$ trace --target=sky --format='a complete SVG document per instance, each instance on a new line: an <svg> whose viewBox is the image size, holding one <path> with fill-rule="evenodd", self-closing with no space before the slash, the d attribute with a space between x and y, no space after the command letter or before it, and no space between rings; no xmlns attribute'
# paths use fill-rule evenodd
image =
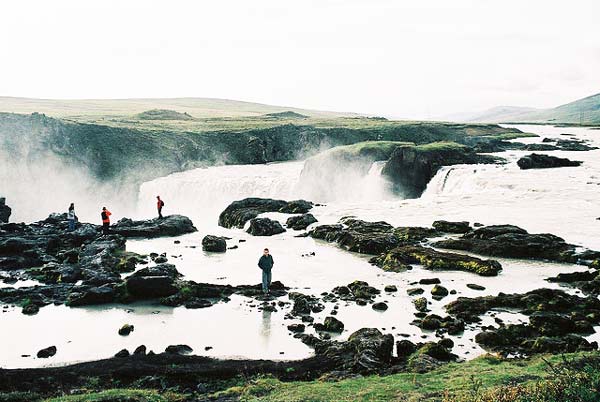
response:
<svg viewBox="0 0 600 402"><path fill-rule="evenodd" d="M214 97L324 110L348 111L403 118L433 118L466 111L477 111L500 105L551 107L600 92L600 0L549 1L477 0L404 1L372 0L222 0L215 1L89 0L21 0L0 2L0 96L53 98Z"/></svg>

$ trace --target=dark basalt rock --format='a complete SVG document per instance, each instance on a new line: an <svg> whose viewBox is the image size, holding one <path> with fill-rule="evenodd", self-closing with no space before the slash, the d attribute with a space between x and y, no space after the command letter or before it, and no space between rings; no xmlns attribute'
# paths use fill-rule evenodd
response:
<svg viewBox="0 0 600 402"><path fill-rule="evenodd" d="M478 333L475 337L475 341L487 350L497 352L504 355L513 354L560 353L570 353L580 351L596 350L598 346L597 342L590 342L580 336L571 334L567 334L556 337L550 337L542 335L535 328L530 325L522 324L504 326L493 330Z"/></svg>
<svg viewBox="0 0 600 402"><path fill-rule="evenodd" d="M291 314L297 316L303 316L308 315L312 313L316 313L324 310L324 307L319 301L316 297L312 296L305 295L297 292L293 292L289 293L289 299L293 301L293 305L292 309Z"/></svg>
<svg viewBox="0 0 600 402"><path fill-rule="evenodd" d="M569 294L561 290L555 289L538 289L522 294L508 294L500 293L496 296L484 296L473 298L460 297L446 306L446 312L461 318L468 322L479 322L478 316L493 309L502 308L518 309L523 314L530 315L536 312L573 313L580 314L593 323L600 323L600 300L594 297L581 297Z"/></svg>
<svg viewBox="0 0 600 402"><path fill-rule="evenodd" d="M437 220L439 221L434 221L432 225L434 229L438 230L439 232L450 233L466 233L473 229L470 227L469 222L463 221L457 222L453 222L441 220Z"/></svg>
<svg viewBox="0 0 600 402"><path fill-rule="evenodd" d="M339 333L343 332L344 328L344 324L339 320L331 316L327 316L322 324L318 323L314 325L315 330L320 331L325 331L330 332Z"/></svg>
<svg viewBox="0 0 600 402"><path fill-rule="evenodd" d="M517 165L523 170L530 169L556 168L559 167L571 167L580 166L582 162L580 161L572 161L566 158L561 158L547 155L539 154L533 154L522 157L517 161Z"/></svg>
<svg viewBox="0 0 600 402"><path fill-rule="evenodd" d="M226 252L227 247L226 238L212 235L206 235L202 240L202 250L209 252Z"/></svg>
<svg viewBox="0 0 600 402"><path fill-rule="evenodd" d="M598 147L592 146L587 145L584 141L559 139L556 143L557 146L566 151L588 151L598 149Z"/></svg>
<svg viewBox="0 0 600 402"><path fill-rule="evenodd" d="M247 232L254 236L270 236L282 233L286 231L278 221L272 220L268 218L255 218L250 220L250 225Z"/></svg>
<svg viewBox="0 0 600 402"><path fill-rule="evenodd" d="M486 288L483 286L476 284L467 284L466 286L471 289L479 291L484 291Z"/></svg>
<svg viewBox="0 0 600 402"><path fill-rule="evenodd" d="M576 246L567 243L560 237L550 234L530 234L523 229L512 225L494 225L480 228L468 233L457 239L448 239L434 243L435 247L468 251L483 255L513 258L520 258L543 259L568 262L576 262L578 258L575 252Z"/></svg>
<svg viewBox="0 0 600 402"><path fill-rule="evenodd" d="M187 217L180 215L169 215L161 219L157 218L148 220L138 221L134 221L128 218L124 218L120 220L114 225L110 227L111 232L117 234L127 237L140 237L151 238L169 236L176 236L198 231L193 225L192 221Z"/></svg>
<svg viewBox="0 0 600 402"><path fill-rule="evenodd" d="M386 303L382 302L379 302L372 305L372 309L376 310L377 311L384 311L388 309L388 305Z"/></svg>
<svg viewBox="0 0 600 402"><path fill-rule="evenodd" d="M6 201L5 197L0 197L0 223L8 223L12 211L10 207L6 205Z"/></svg>
<svg viewBox="0 0 600 402"><path fill-rule="evenodd" d="M394 345L394 339L392 335L388 334L384 335L378 330L374 328L363 328L350 335L347 342L340 342L322 341L308 335L304 335L303 342L314 347L316 355L325 357L336 362L336 366L343 370L347 370L355 373L366 374L379 372L383 369L390 366L393 358L392 353Z"/></svg>
<svg viewBox="0 0 600 402"><path fill-rule="evenodd" d="M137 271L128 277L126 281L127 292L134 298L139 299L149 299L170 296L176 294L178 290L175 285L175 281L180 275L173 264L160 264L153 267L147 267Z"/></svg>
<svg viewBox="0 0 600 402"><path fill-rule="evenodd" d="M130 356L130 354L128 350L126 349L122 349L113 356L116 358L125 358Z"/></svg>
<svg viewBox="0 0 600 402"><path fill-rule="evenodd" d="M292 332L297 333L303 333L305 330L305 325L303 324L292 324L287 326L287 329Z"/></svg>
<svg viewBox="0 0 600 402"><path fill-rule="evenodd" d="M413 302L414 305L416 310L420 312L424 312L428 311L428 302L426 298L424 297L419 297L421 298L414 299Z"/></svg>
<svg viewBox="0 0 600 402"><path fill-rule="evenodd" d="M106 284L98 287L78 288L70 293L66 302L66 304L72 307L110 303L114 301L117 293L113 284Z"/></svg>
<svg viewBox="0 0 600 402"><path fill-rule="evenodd" d="M561 149L560 147L553 145L545 143L542 144L536 143L532 144L528 144L525 148L524 146L524 150L531 151L552 151Z"/></svg>
<svg viewBox="0 0 600 402"><path fill-rule="evenodd" d="M434 177L438 170L443 166L462 164L495 163L502 159L495 157L478 154L468 147L454 143L434 143L421 146L400 146L396 148L382 170L382 174L392 181L397 191L409 198L417 198L422 194L430 180Z"/></svg>
<svg viewBox="0 0 600 402"><path fill-rule="evenodd" d="M304 230L310 225L317 222L317 220L312 214L309 213L301 215L289 217L286 222L286 226L294 230Z"/></svg>
<svg viewBox="0 0 600 402"><path fill-rule="evenodd" d="M126 336L130 334L130 333L134 331L134 326L129 324L125 324L118 330L118 334L122 336Z"/></svg>
<svg viewBox="0 0 600 402"><path fill-rule="evenodd" d="M393 249L386 253L372 259L371 262L385 270L392 270L401 265L416 264L422 264L426 269L435 270L457 270L475 273L482 276L496 276L502 268L500 264L494 260L482 260L478 258L460 254L439 252L431 248L419 246L402 246Z"/></svg>
<svg viewBox="0 0 600 402"><path fill-rule="evenodd" d="M146 355L146 353L147 349L145 345L140 345L134 350L133 355Z"/></svg>
<svg viewBox="0 0 600 402"><path fill-rule="evenodd" d="M270 212L277 212L293 214L303 214L308 212L314 206L311 202L303 200L289 201L259 198L247 198L232 203L219 215L219 225L228 228L243 228L246 222L257 217L259 214Z"/></svg>
<svg viewBox="0 0 600 402"><path fill-rule="evenodd" d="M435 285L431 290L431 294L435 297L442 298L448 295L449 293L449 291L444 287L440 285Z"/></svg>
<svg viewBox="0 0 600 402"><path fill-rule="evenodd" d="M57 349L56 346L51 346L46 348L45 348L38 351L37 353L37 357L40 358L48 358L53 356L57 353Z"/></svg>
<svg viewBox="0 0 600 402"><path fill-rule="evenodd" d="M189 346L184 344L180 344L178 345L172 345L168 346L165 350L166 353L182 355L188 354L192 352L194 350Z"/></svg>
<svg viewBox="0 0 600 402"><path fill-rule="evenodd" d="M309 232L309 235L314 238L336 243L349 251L367 254L379 254L389 250L399 245L416 243L426 238L435 236L438 232L433 229L416 227L403 227L395 228L391 225L385 222L368 222L353 218L341 218L340 224L332 225L322 225L318 226Z"/></svg>

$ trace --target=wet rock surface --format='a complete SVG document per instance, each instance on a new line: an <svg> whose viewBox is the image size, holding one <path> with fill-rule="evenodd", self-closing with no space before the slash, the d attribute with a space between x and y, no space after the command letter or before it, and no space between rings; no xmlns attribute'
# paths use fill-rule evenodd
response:
<svg viewBox="0 0 600 402"><path fill-rule="evenodd" d="M583 163L580 161L573 161L566 158L562 158L541 154L537 154L533 153L533 154L520 158L517 162L517 164L522 170L533 169L556 168L561 167L574 167L579 166Z"/></svg>
<svg viewBox="0 0 600 402"><path fill-rule="evenodd" d="M550 260L565 262L576 262L586 255L576 252L576 246L565 242L562 238L548 233L540 234L531 234L519 227L512 225L492 225L479 228L465 234L459 238L443 240L433 243L435 247L468 251L478 254L490 256Z"/></svg>
<svg viewBox="0 0 600 402"><path fill-rule="evenodd" d="M263 213L272 212L277 212L293 214L305 214L314 206L311 202L303 200L289 201L260 198L247 198L232 203L219 215L219 225L228 228L243 228L247 222Z"/></svg>
<svg viewBox="0 0 600 402"><path fill-rule="evenodd" d="M250 224L247 232L254 236L271 236L282 233L286 231L278 221L267 218L254 218L250 220Z"/></svg>
<svg viewBox="0 0 600 402"><path fill-rule="evenodd" d="M416 246L402 246L393 249L386 253L372 259L372 263L387 271L394 271L412 264L421 264L425 268L431 270L456 270L470 272L483 276L497 276L502 269L501 264L494 260L484 260L462 254L440 252L428 247Z"/></svg>
<svg viewBox="0 0 600 402"><path fill-rule="evenodd" d="M150 238L172 236L176 236L197 231L192 222L189 218L181 215L169 215L161 219L157 218L140 221L135 221L128 218L123 218L109 228L111 232L126 237L141 237Z"/></svg>
<svg viewBox="0 0 600 402"><path fill-rule="evenodd" d="M433 229L429 228L411 227L401 227L395 228L391 225L385 222L369 222L349 217L341 219L339 224L331 225L319 225L309 232L309 235L314 238L336 243L341 247L353 252L376 255L382 253L402 244L413 244L421 241L429 237L433 237L438 233Z"/></svg>
<svg viewBox="0 0 600 402"><path fill-rule="evenodd" d="M461 297L445 306L448 313L466 322L479 322L479 316L493 309L513 309L529 316L529 323L502 325L498 328L490 328L476 335L475 340L485 349L507 355L512 354L525 355L548 352L559 353L598 349L597 343L588 341L580 335L587 335L594 332L594 326L600 325L600 300L595 297L581 297L569 294L561 290L551 289L539 289L523 294L503 294L473 298Z"/></svg>
<svg viewBox="0 0 600 402"><path fill-rule="evenodd" d="M317 222L317 220L312 214L308 213L301 215L295 216L288 218L286 222L286 226L294 230L303 230L312 224Z"/></svg>
<svg viewBox="0 0 600 402"><path fill-rule="evenodd" d="M211 235L206 235L202 240L202 250L210 252L226 252L227 246L226 239L223 237Z"/></svg>

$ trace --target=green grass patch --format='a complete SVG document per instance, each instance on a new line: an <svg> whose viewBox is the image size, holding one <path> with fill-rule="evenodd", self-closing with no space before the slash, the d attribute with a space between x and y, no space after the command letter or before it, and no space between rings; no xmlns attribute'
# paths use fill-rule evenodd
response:
<svg viewBox="0 0 600 402"><path fill-rule="evenodd" d="M459 144L455 142L442 141L440 142L434 142L426 144L419 145L414 148L420 152L444 151L459 150L463 150L469 147L465 146L466 145Z"/></svg>
<svg viewBox="0 0 600 402"><path fill-rule="evenodd" d="M527 360L503 359L492 356L483 356L464 363L451 363L426 374L402 373L386 376L371 376L334 382L317 381L303 382L281 382L272 378L262 378L254 380L243 386L236 386L214 396L235 396L244 401L283 401L287 402L306 401L323 402L334 401L477 401L487 392L496 392L493 387L500 387L519 382L522 386L533 387L551 377L552 373L543 357L535 357ZM579 359L589 356L599 357L598 352L590 354L574 354L566 355L567 359ZM563 356L546 356L546 360L555 366L563 361ZM558 401L563 399L544 399L548 401ZM533 401L534 399L524 399L521 401ZM513 401L508 398L503 401Z"/></svg>
<svg viewBox="0 0 600 402"><path fill-rule="evenodd" d="M152 390L120 389L113 389L103 391L76 395L72 395L46 399L45 402L107 402L111 401L130 402L173 402L182 401L186 399L185 395L170 392L162 393Z"/></svg>

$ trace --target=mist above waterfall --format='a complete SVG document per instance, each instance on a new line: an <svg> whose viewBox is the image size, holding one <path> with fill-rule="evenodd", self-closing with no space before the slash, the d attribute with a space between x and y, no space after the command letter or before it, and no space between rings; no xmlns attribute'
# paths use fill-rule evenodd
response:
<svg viewBox="0 0 600 402"><path fill-rule="evenodd" d="M7 204L12 207L12 214L10 218L12 222L28 222L43 219L53 212L66 212L70 203L75 203L77 214L80 220L98 223L101 206L106 206L114 211L116 216L125 216L132 211L131 195L121 191L113 184L100 182L91 176L84 170L62 160L58 157L49 153L39 154L31 158L16 158L4 151L0 151L0 195L5 196Z"/></svg>
<svg viewBox="0 0 600 402"><path fill-rule="evenodd" d="M369 162L360 167L354 163L341 163L337 165L333 163L313 164L307 169L308 162L298 161L260 165L229 165L195 169L170 175L144 183L140 187L136 214L139 218L155 215L155 196L160 195L165 201L165 213L179 213L192 217L196 223L202 226L205 220L216 221L219 213L231 202L248 197L278 198L287 200L300 198L322 203L335 202L351 203L356 202L375 201L393 197L387 182L380 174L384 162Z"/></svg>

